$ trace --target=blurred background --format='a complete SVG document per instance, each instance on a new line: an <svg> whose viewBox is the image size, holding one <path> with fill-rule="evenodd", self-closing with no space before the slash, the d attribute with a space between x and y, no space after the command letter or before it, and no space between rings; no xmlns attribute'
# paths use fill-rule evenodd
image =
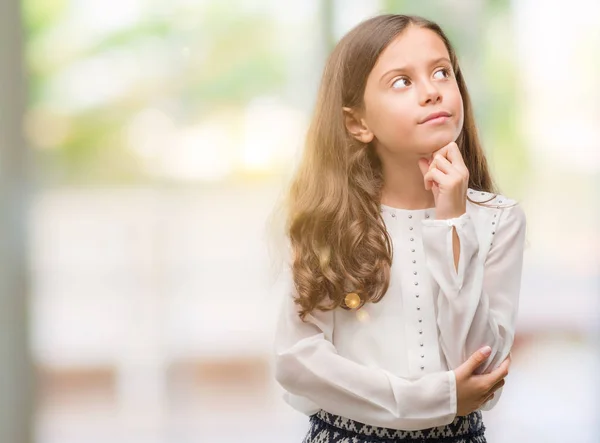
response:
<svg viewBox="0 0 600 443"><path fill-rule="evenodd" d="M359 21L380 12L420 14L439 22L456 46L471 93L486 152L503 194L520 200L529 218L519 319L511 369L502 399L494 409L483 413L489 442L598 442L600 430L599 326L600 256L600 3L594 0L432 0L428 1L312 0L291 3L273 0L3 0L0 4L0 251L3 265L0 271L0 442L75 443L299 442L307 431L308 419L285 404L273 376L271 341L283 287L271 241L277 234L277 207L301 148L325 58L337 40Z"/></svg>

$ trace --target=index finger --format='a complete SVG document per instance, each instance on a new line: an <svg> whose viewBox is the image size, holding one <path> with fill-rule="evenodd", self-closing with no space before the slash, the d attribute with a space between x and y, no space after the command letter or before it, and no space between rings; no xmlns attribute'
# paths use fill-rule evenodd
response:
<svg viewBox="0 0 600 443"><path fill-rule="evenodd" d="M510 364L510 359L506 358L497 368L489 372L484 373L479 375L484 384L490 387L494 385L504 378L505 378L508 373L508 368Z"/></svg>
<svg viewBox="0 0 600 443"><path fill-rule="evenodd" d="M464 164L464 160L456 142L451 142L436 151L432 152L432 159L435 155L440 154L449 160L455 166L462 164Z"/></svg>
<svg viewBox="0 0 600 443"><path fill-rule="evenodd" d="M489 373L489 375L491 375L499 380L505 377L508 373L508 369L510 365L511 361L511 360L509 355L508 357L504 359L500 365L494 370Z"/></svg>
<svg viewBox="0 0 600 443"><path fill-rule="evenodd" d="M446 145L445 145L441 148L437 150L432 153L431 158L432 159L438 154L440 154L450 160L449 156L448 158L449 144L448 144Z"/></svg>
<svg viewBox="0 0 600 443"><path fill-rule="evenodd" d="M461 172L469 172L464 162L462 155L458 146L456 142L452 142L446 146L447 150L447 157L452 164Z"/></svg>

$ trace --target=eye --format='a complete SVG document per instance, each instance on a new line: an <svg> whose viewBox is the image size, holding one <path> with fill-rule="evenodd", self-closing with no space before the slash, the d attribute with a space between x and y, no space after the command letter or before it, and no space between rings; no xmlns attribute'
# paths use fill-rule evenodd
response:
<svg viewBox="0 0 600 443"><path fill-rule="evenodd" d="M407 86L411 83L410 82L407 78L403 77L401 77L397 79L392 83L392 87L396 89L402 88ZM397 87L396 86L396 85L401 85Z"/></svg>
<svg viewBox="0 0 600 443"><path fill-rule="evenodd" d="M448 78L450 77L450 70L446 68L442 68L438 70L434 73L434 76L441 72L444 73L444 76L440 78ZM437 77L439 78L441 77Z"/></svg>

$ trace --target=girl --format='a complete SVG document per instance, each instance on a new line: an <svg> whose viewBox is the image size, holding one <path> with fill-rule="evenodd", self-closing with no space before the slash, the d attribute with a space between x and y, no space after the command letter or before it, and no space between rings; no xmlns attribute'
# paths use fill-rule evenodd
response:
<svg viewBox="0 0 600 443"><path fill-rule="evenodd" d="M275 339L275 377L286 391L284 398L292 406L310 416L310 428L304 442L418 441L423 442L485 442L481 410L490 410L499 400L510 363L518 304L526 222L520 204L496 192L477 134L469 96L454 50L439 26L419 16L381 15L361 23L340 40L327 61L303 157L290 189L287 228L292 256L290 287L281 309Z"/></svg>

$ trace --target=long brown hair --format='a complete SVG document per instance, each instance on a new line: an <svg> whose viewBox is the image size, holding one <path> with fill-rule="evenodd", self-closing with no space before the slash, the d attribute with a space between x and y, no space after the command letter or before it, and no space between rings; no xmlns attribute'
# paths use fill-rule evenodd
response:
<svg viewBox="0 0 600 443"><path fill-rule="evenodd" d="M476 129L470 98L455 52L447 37L437 24L422 17L390 14L373 17L359 24L344 36L335 47L326 62L312 119L307 134L302 158L291 184L288 197L286 231L292 251L292 270L296 293L295 301L300 307L300 315L302 319L314 309L330 310L340 306L348 310L343 298L351 291L360 295L360 306L369 301L375 303L381 300L388 288L392 258L392 244L380 213L380 198L383 180L380 160L371 145L358 142L346 131L342 107L358 108L362 105L367 78L382 51L411 24L434 31L443 41L449 53L464 106L464 124L457 142L470 175L469 188L496 193L496 187L492 180Z"/></svg>

